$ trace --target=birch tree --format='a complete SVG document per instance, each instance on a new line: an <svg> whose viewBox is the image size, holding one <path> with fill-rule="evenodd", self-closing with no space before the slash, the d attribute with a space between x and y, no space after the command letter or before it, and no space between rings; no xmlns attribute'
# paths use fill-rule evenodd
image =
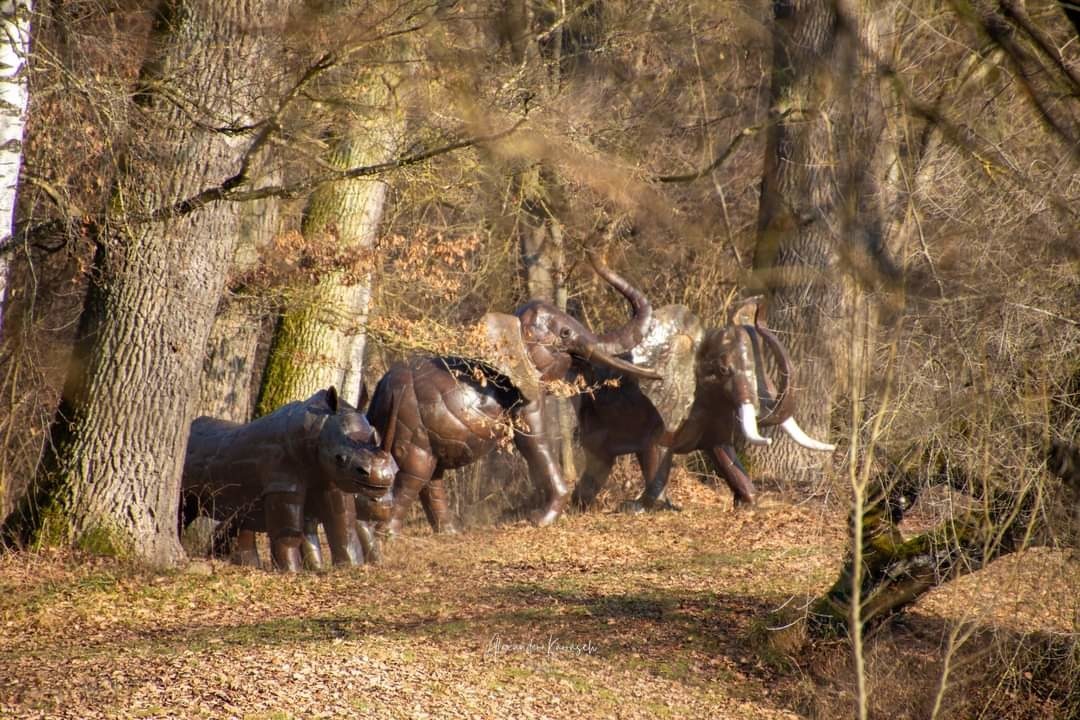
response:
<svg viewBox="0 0 1080 720"><path fill-rule="evenodd" d="M23 156L22 147L29 93L25 69L30 43L31 17L33 9L31 0L7 0L0 4L0 25L3 35L0 39L0 241L6 240L5 244L10 243L13 235L13 218L18 180ZM4 305L7 293L9 266L7 255L10 246L0 249L0 337L3 331Z"/></svg>

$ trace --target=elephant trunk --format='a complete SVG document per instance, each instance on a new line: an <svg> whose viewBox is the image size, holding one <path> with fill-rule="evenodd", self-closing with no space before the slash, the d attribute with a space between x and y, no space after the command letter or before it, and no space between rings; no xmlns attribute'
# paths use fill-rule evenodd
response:
<svg viewBox="0 0 1080 720"><path fill-rule="evenodd" d="M651 305L643 293L634 287L626 280L610 269L596 253L589 253L590 261L596 272L627 299L632 309L632 318L620 328L598 335L597 340L597 349L612 355L627 352L639 344L646 333L652 316Z"/></svg>
<svg viewBox="0 0 1080 720"><path fill-rule="evenodd" d="M660 380L664 377L652 369L639 366L616 357L606 350L598 343L590 343L583 349L582 358L591 363L605 366L614 371L642 379Z"/></svg>

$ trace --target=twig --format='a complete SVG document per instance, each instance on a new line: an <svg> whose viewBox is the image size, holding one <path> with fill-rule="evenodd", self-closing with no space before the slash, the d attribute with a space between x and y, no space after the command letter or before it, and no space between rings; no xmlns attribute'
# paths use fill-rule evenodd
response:
<svg viewBox="0 0 1080 720"><path fill-rule="evenodd" d="M1040 308L1012 301L1008 301L1005 303L1016 307L1045 315L1077 327L1080 327L1080 321L1073 320L1053 312Z"/></svg>
<svg viewBox="0 0 1080 720"><path fill-rule="evenodd" d="M743 139L759 132L766 124L760 124L744 128L733 137L725 149L707 166L697 171L688 174L655 176L653 182L669 183L690 182L698 179L708 174L723 164L731 155Z"/></svg>
<svg viewBox="0 0 1080 720"><path fill-rule="evenodd" d="M236 190L235 176L216 186L207 188L188 198L133 219L137 221L145 220L158 221L184 216L210 203L219 201L244 202L272 197L293 198L310 191L325 183L371 176L417 164L438 156L469 147L493 142L509 136L527 121L523 118L514 123L510 128L490 135L472 137L382 163L326 172L283 185L272 185L249 190Z"/></svg>

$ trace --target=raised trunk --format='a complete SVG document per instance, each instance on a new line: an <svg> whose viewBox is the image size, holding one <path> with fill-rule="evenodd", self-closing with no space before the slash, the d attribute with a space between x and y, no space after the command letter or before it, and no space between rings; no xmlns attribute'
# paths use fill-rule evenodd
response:
<svg viewBox="0 0 1080 720"><path fill-rule="evenodd" d="M6 245L11 241L13 232L13 217L17 186L23 155L22 148L28 100L28 87L25 66L29 50L32 8L31 0L8 0L0 4L0 84L0 338L3 334L4 312L10 269Z"/></svg>
<svg viewBox="0 0 1080 720"><path fill-rule="evenodd" d="M306 397L319 388L336 385L346 400L355 405L360 395L366 320L370 295L370 276L355 277L341 269L326 272L315 288L296 291L297 302L285 311L275 331L256 414L263 415L288 402ZM372 245L382 216L386 192L385 182L374 179L357 179L328 184L313 193L306 209L301 232L308 243L359 253ZM368 97L363 111L377 113L370 122L346 124L336 129L342 134L326 161L335 167L344 168L385 161L395 153L399 121L396 109L389 106L390 96ZM349 78L348 82L360 85L377 81L363 75Z"/></svg>
<svg viewBox="0 0 1080 720"><path fill-rule="evenodd" d="M851 364L864 371L866 355L852 356L851 349L867 347L873 313L855 314L857 292L848 258L880 256L882 237L877 177L883 120L878 79L860 47L876 47L876 26L866 3L834 3L829 0L776 0L771 108L776 122L769 127L759 213L759 236L753 262L769 293L770 325L792 353L797 369L794 385L800 397L799 412L801 423L813 437L829 437L834 396L846 389ZM785 441L753 456L754 469L805 492L819 487L829 467L829 456ZM853 343L851 331L862 338Z"/></svg>
<svg viewBox="0 0 1080 720"><path fill-rule="evenodd" d="M166 4L159 16L139 98L146 123L136 134L147 143L129 154L119 176L98 251L99 283L92 289L82 324L84 331L54 428L53 443L37 479L41 512L29 518L29 528L41 542L71 542L102 552L125 552L154 565L170 565L182 556L176 530L180 475L203 354L238 230L237 207L223 203L208 205L184 215L156 221L144 220L148 212L168 206L236 173L249 142L212 129L230 124L245 125L268 110L257 103L270 80L251 73L247 60L279 40L289 4L288 0L240 0L232 3L192 0Z"/></svg>

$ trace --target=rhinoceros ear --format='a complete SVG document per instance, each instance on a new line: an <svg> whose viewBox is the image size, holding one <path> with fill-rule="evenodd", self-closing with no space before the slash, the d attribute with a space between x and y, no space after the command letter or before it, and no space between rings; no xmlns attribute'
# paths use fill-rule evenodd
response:
<svg viewBox="0 0 1080 720"><path fill-rule="evenodd" d="M526 400L531 401L541 397L540 374L530 359L521 330L520 322L516 316L500 313L488 313L481 318L480 325L488 345L481 353L483 361L508 378Z"/></svg>
<svg viewBox="0 0 1080 720"><path fill-rule="evenodd" d="M337 391L334 385L330 385L326 392L326 400L331 412L337 414L339 407L339 400Z"/></svg>
<svg viewBox="0 0 1080 720"><path fill-rule="evenodd" d="M696 355L704 336L704 329L699 318L684 305L669 305L654 310L650 324L641 342L631 351L634 364L650 367L663 376L663 380L640 379L638 384L642 392L654 405L669 431L675 431L687 417L694 400L696 387L695 369Z"/></svg>

